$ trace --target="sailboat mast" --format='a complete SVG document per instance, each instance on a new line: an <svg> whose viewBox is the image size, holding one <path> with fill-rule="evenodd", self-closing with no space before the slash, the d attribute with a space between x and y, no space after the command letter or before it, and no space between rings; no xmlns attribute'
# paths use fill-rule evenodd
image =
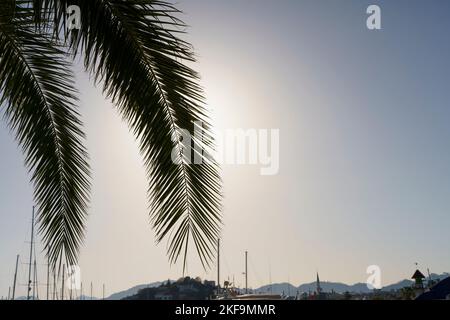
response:
<svg viewBox="0 0 450 320"><path fill-rule="evenodd" d="M288 274L288 294L289 298L291 295L290 288L291 290L290 285L290 278Z"/></svg>
<svg viewBox="0 0 450 320"><path fill-rule="evenodd" d="M32 290L32 300L36 300L35 299L36 291L35 293L36 285L35 287L36 281L36 262L34 259L33 264L33 273Z"/></svg>
<svg viewBox="0 0 450 320"><path fill-rule="evenodd" d="M33 300L36 300L36 296L39 300L39 296L37 284L38 280L37 273L37 268L36 257L34 260L34 270L33 275L34 273L33 290Z"/></svg>
<svg viewBox="0 0 450 320"><path fill-rule="evenodd" d="M218 239L217 242L217 283L218 291L220 291L220 239Z"/></svg>
<svg viewBox="0 0 450 320"><path fill-rule="evenodd" d="M47 300L49 300L50 281L50 264L49 255L47 258Z"/></svg>
<svg viewBox="0 0 450 320"><path fill-rule="evenodd" d="M245 251L245 292L247 295L248 291L248 262L247 264L248 260L248 253L249 252Z"/></svg>
<svg viewBox="0 0 450 320"><path fill-rule="evenodd" d="M56 271L54 267L53 269L53 300L56 300L56 286L57 284L56 281L57 283L56 278Z"/></svg>
<svg viewBox="0 0 450 320"><path fill-rule="evenodd" d="M30 247L29 266L28 283L27 300L30 300L31 286L32 281L31 280L32 261L33 246L34 234L34 209L35 207L33 205L32 212L32 219L31 238Z"/></svg>
<svg viewBox="0 0 450 320"><path fill-rule="evenodd" d="M61 300L64 300L64 286L65 270L65 264L63 264L62 279L62 285Z"/></svg>
<svg viewBox="0 0 450 320"><path fill-rule="evenodd" d="M73 298L73 280L72 278L68 279L70 280L70 287L69 296L70 296L69 300L72 300ZM73 271L69 271L68 273L70 277L71 276L71 272Z"/></svg>
<svg viewBox="0 0 450 320"><path fill-rule="evenodd" d="M15 298L15 293L17 277L18 264L19 260L19 255L17 255L16 262L14 278L12 294L12 300L16 299Z"/></svg>

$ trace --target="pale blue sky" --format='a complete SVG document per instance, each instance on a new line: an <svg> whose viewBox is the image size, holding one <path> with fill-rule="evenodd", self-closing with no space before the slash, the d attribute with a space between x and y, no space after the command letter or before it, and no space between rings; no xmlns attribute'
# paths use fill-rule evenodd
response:
<svg viewBox="0 0 450 320"><path fill-rule="evenodd" d="M269 282L269 269L272 282L290 281L295 284L313 280L317 269L322 279L352 283L366 280L366 266L373 264L381 266L383 285L412 275L415 261L426 271L427 266L434 272L450 271L450 232L450 125L450 42L448 38L450 6L449 1L370 1L180 0L178 6L185 11L184 19L191 26L188 38L194 45L200 61L195 66L202 75L202 82L218 129L235 128L279 128L281 138L280 174L272 177L259 177L259 168L252 166L223 166L224 187L223 277L236 275L236 283L242 283L243 251L250 251L250 284L254 287ZM181 276L179 265L169 269L163 246L154 246L154 234L148 226L145 177L137 147L127 129L98 89L90 85L88 77L78 72L81 103L94 175L93 195L86 241L80 261L84 282L94 280L100 294L101 283L106 282L108 293L137 284ZM26 261L32 193L20 151L2 122L0 133L1 159L0 174L0 295L5 295L12 282L15 255L19 252ZM370 31L365 27L366 9L369 4L379 4L382 11L382 31ZM194 259L189 263L189 274L215 279L215 271L205 274ZM22 284L26 283L25 264L19 277Z"/></svg>

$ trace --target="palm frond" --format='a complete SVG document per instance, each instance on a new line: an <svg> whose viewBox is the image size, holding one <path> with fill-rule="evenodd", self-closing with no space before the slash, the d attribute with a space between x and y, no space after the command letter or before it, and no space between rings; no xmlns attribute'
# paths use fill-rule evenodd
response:
<svg viewBox="0 0 450 320"><path fill-rule="evenodd" d="M25 162L32 174L31 179L35 189L34 196L38 206L38 222L52 265L63 259L70 264L76 263L78 252L83 238L90 184L86 150L83 146L83 134L78 113L75 106L76 94L73 84L73 77L63 51L45 35L36 32L34 15L25 1L16 1L13 16L4 10L0 17L0 102L4 108L3 113L22 148L26 156Z"/></svg>
<svg viewBox="0 0 450 320"><path fill-rule="evenodd" d="M214 244L219 236L221 220L221 182L217 164L211 160L194 165L183 150L192 146L184 146L181 140L183 129L193 133L196 121L201 121L205 134L203 139L193 139L198 148L206 150L213 145L210 126L197 73L184 63L195 60L190 45L178 37L186 25L175 16L179 13L172 5L163 1L145 0L112 0L64 1L53 1L53 8L62 8L66 5L75 4L81 8L81 29L69 33L69 40L74 52L83 52L86 67L104 87L104 92L112 99L140 142L140 148L147 168L152 224L157 234L157 242L167 238L169 259L174 264L182 254L185 267L190 238L205 268L214 257ZM178 162L173 163L171 155L175 148ZM200 154L204 161L207 155Z"/></svg>
<svg viewBox="0 0 450 320"><path fill-rule="evenodd" d="M140 149L145 161L149 183L150 215L157 234L157 243L167 238L169 259L174 264L182 254L184 268L191 238L204 267L208 266L214 255L213 246L220 233L221 215L221 184L218 166L206 153L214 146L202 91L198 84L199 76L185 63L195 61L191 46L179 37L186 25L177 18L179 11L167 2L156 0L29 0L25 7L32 8L32 19L38 32L46 32L54 39L62 38L75 54L83 54L86 68L103 87L105 94L112 99L140 142ZM20 32L2 33L2 62L7 68L0 74L2 89L10 104L6 113L27 153L28 164L38 172L33 178L37 186L37 197L46 212L42 220L48 245L58 252L67 251L70 259L75 259L78 246L81 241L89 184L87 180L88 168L85 162L85 152L78 140L82 137L73 103L73 90L66 74L61 73L64 64L59 49L53 46L49 38L41 34L33 40L30 36L30 29L21 28ZM81 30L65 30L67 20L66 9L69 5L78 5L81 10ZM185 129L192 134L199 126L197 121L202 121L203 138L192 137L194 143L189 145L181 140ZM203 160L203 164L193 164L188 152L194 145L197 149L191 151ZM39 103L39 110L47 110L47 124L43 125L45 113L29 107ZM38 143L38 134L50 141L43 147ZM30 133L37 122L42 125L36 133ZM19 65L18 73L11 70L11 63ZM64 88L63 93L61 87L55 88L56 79ZM60 170L52 175L49 170L56 167ZM60 129L58 121L66 122ZM177 161L172 161L173 149ZM65 224L63 233L58 227ZM29 85L25 88L21 87L22 82ZM58 204L62 198L64 205Z"/></svg>

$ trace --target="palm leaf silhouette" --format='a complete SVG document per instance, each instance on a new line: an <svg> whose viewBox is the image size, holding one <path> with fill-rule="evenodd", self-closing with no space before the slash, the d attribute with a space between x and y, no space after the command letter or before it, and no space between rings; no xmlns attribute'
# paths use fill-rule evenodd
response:
<svg viewBox="0 0 450 320"><path fill-rule="evenodd" d="M88 1L36 0L16 4L16 22L18 6L31 18L40 37L35 38L36 46L43 46L47 49L36 55L28 52L31 57L40 56L39 71L49 84L48 94L58 96L57 106L63 104L65 112L61 117L65 131L60 133L61 139L72 140L72 148L67 151L69 160L61 160L64 164L72 160L67 168L58 166L60 175L70 180L73 188L66 200L56 197L62 192L61 187L50 184L49 169L37 175L41 179L37 186L36 198L41 207L40 221L47 245L55 262L64 252L67 258L75 261L83 234L89 185L87 178L89 171L86 162L86 154L81 144L82 134L77 114L73 105L75 97L71 83L70 74L58 72L68 67L54 43L64 42L66 50L83 57L86 70L92 74L96 82L102 85L104 94L113 101L125 121L139 140L141 153L144 158L149 182L150 213L158 242L167 239L169 260L173 263L182 255L184 268L191 239L205 268L214 256L213 246L220 232L220 193L221 183L217 164L206 154L197 150L211 150L213 143L209 121L197 73L184 63L195 61L191 46L179 38L186 25L175 16L180 12L171 5L163 1L139 0ZM14 109L21 101L13 98L20 95L27 100L34 96L12 85L11 78L1 73L3 97L9 101L8 115L14 115ZM185 149L193 147L182 142L183 130L193 133L196 127L204 132L203 139L193 138L193 144L198 148L192 151L204 160L202 164L193 164ZM81 29L67 31L68 20L65 9L70 5L77 5L81 10ZM65 203L71 203L70 207L62 210L61 217L70 216L70 220L63 220L63 225L72 222L64 229L67 234L64 238L55 226L57 212L48 208L48 202L59 208ZM1 31L6 43L9 38L29 40L30 26L23 28L29 31L22 35L17 28L7 28L6 22ZM30 123L21 113L12 125L18 133L18 140L23 142L22 136L30 135L29 128L14 124L23 122ZM10 59L16 59L22 55L12 49L9 60L2 52L0 62L12 73ZM25 144L33 151L41 142L41 133L35 132L35 139L29 138ZM46 163L59 152L56 146L52 152L42 153L41 161ZM65 88L57 91L51 85L53 81L62 82ZM36 167L37 158L32 156L30 163L32 168ZM32 68L24 73L29 76L37 71ZM176 155L176 162L172 161L172 154ZM21 50L26 53L27 45ZM33 100L30 105L39 102ZM59 79L51 79L51 75Z"/></svg>

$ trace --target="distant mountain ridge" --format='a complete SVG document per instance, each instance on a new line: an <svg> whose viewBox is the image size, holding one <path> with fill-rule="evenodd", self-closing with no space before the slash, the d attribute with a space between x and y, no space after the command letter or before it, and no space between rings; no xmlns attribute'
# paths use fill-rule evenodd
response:
<svg viewBox="0 0 450 320"><path fill-rule="evenodd" d="M276 294L286 294L295 295L298 291L299 293L308 292L314 292L316 289L316 281L300 285L297 287L288 283L276 283L271 285L267 285L257 288L255 292L270 292ZM338 293L350 292L353 293L368 293L374 291L367 287L366 283L357 283L350 285L338 282L321 281L320 284L323 291L328 292L334 291ZM385 286L380 290L387 292L393 290L397 290L407 286L411 286L414 282L411 280L405 279L396 283ZM432 280L438 279L442 280L450 276L449 273L439 274L430 274Z"/></svg>

